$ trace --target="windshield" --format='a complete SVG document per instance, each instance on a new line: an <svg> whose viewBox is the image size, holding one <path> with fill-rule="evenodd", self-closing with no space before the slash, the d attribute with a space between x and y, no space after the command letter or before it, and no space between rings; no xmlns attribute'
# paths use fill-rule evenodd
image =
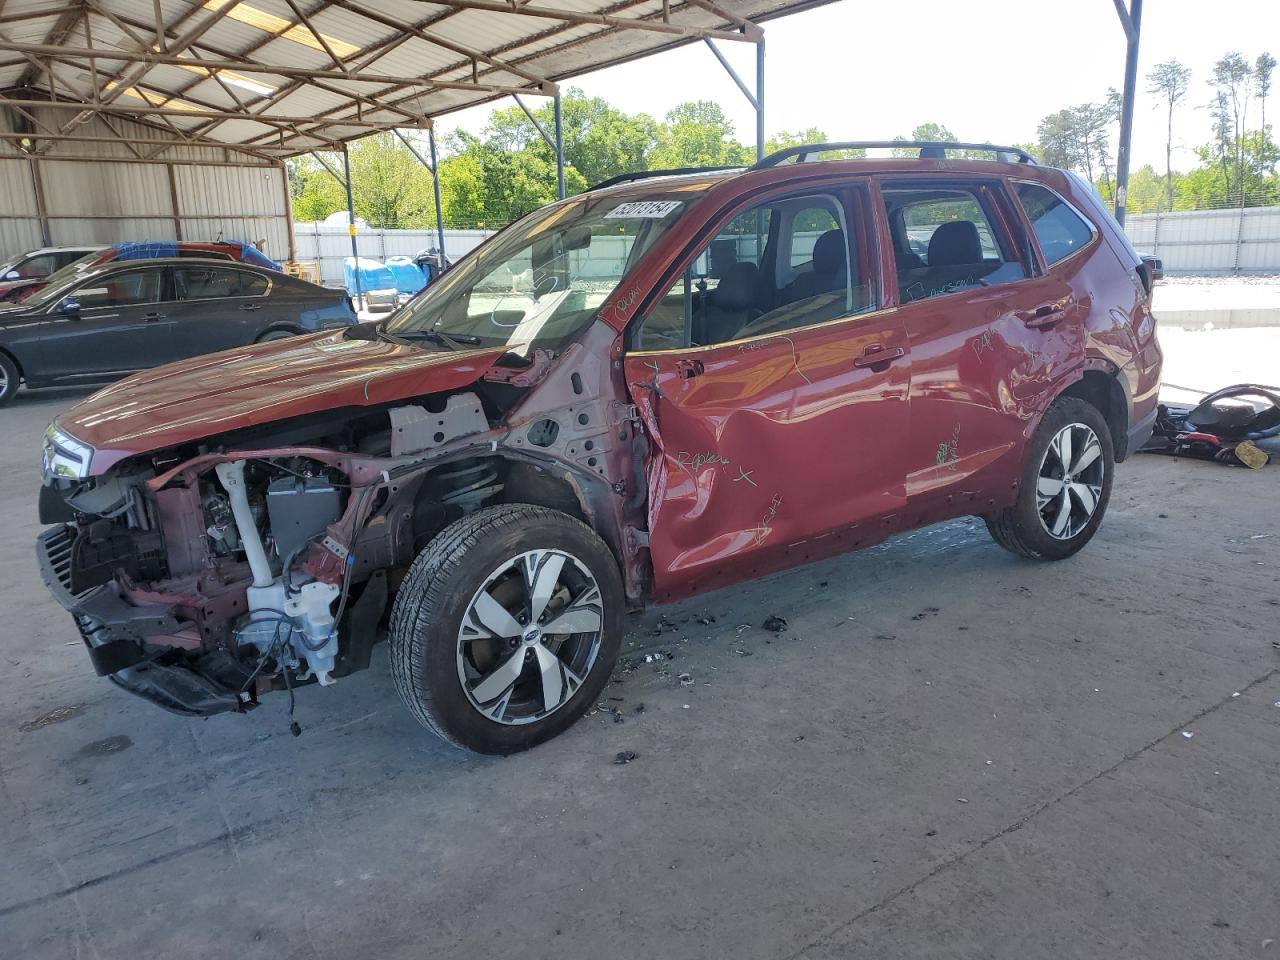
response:
<svg viewBox="0 0 1280 960"><path fill-rule="evenodd" d="M526 354L534 346L556 352L580 332L654 243L696 202L706 184L701 182L622 194L589 195L538 210L483 244L387 321L383 329L391 337L452 339L455 345L492 347L510 344L514 353Z"/></svg>
<svg viewBox="0 0 1280 960"><path fill-rule="evenodd" d="M95 264L101 255L101 251L95 251L75 260L51 274L45 280L46 286L22 300L24 306L41 307L60 297L69 284L81 278L89 268Z"/></svg>

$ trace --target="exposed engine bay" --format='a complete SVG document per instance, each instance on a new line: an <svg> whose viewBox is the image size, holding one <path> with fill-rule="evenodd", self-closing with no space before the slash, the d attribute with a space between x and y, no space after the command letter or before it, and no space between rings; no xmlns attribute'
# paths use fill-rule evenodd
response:
<svg viewBox="0 0 1280 960"><path fill-rule="evenodd" d="M46 483L41 492L41 520L55 524L40 539L40 561L49 588L75 618L99 674L175 712L200 715L253 708L264 693L313 683L326 686L367 666L391 599L414 558L439 531L463 516L498 502L520 502L556 508L593 525L619 558L633 603L641 601L645 567L627 526L644 524L643 440L631 407L616 402L609 365L580 344L557 359L542 353L509 366L497 365L469 388L390 404L333 410L218 436L194 446L127 458L96 478L49 476L50 446L71 440L46 440Z"/></svg>

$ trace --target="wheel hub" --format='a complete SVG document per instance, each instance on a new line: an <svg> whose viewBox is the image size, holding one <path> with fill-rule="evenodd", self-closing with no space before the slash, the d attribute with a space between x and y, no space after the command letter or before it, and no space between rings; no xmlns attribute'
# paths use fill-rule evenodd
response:
<svg viewBox="0 0 1280 960"><path fill-rule="evenodd" d="M1042 526L1055 539L1070 540L1084 530L1097 511L1105 480L1105 462L1100 441L1091 427L1082 423L1072 423L1062 428L1051 440L1042 459L1037 478L1037 505Z"/></svg>
<svg viewBox="0 0 1280 960"><path fill-rule="evenodd" d="M491 572L470 600L458 632L457 663L459 680L470 704L491 721L512 725L536 722L564 707L571 700L594 665L601 648L604 629L603 600L595 578L585 564L572 555L558 550L531 550L512 558Z"/></svg>

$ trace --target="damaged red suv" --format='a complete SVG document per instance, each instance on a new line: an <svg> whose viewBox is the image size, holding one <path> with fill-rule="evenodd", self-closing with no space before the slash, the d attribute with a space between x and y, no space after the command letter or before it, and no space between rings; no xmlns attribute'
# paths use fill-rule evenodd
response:
<svg viewBox="0 0 1280 960"><path fill-rule="evenodd" d="M885 144L824 144L786 150L745 171L634 175L539 210L493 237L385 322L218 353L139 374L95 394L55 420L45 438L39 555L48 587L73 617L97 672L130 691L185 715L250 710L268 691L333 683L368 666L375 641L387 635L395 684L414 716L452 743L489 754L519 751L565 730L599 695L618 656L624 613L876 543L905 530L963 515L982 515L996 543L1031 559L1060 560L1091 539L1106 511L1114 466L1147 438L1155 415L1161 357L1150 307L1151 272L1086 183L1006 147L924 143L917 158L825 160L831 152Z"/></svg>

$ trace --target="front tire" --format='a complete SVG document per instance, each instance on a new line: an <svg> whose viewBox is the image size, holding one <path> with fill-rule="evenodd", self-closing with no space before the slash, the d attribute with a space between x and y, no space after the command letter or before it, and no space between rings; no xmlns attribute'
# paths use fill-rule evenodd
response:
<svg viewBox="0 0 1280 960"><path fill-rule="evenodd" d="M0 408L5 406L12 402L18 391L20 385L21 375L14 361L6 353L0 352Z"/></svg>
<svg viewBox="0 0 1280 960"><path fill-rule="evenodd" d="M524 503L488 508L459 520L438 534L415 560L395 599L390 626L390 652L393 678L401 698L419 721L453 745L488 754L508 754L524 750L563 732L595 702L607 682L618 654L623 629L624 597L617 561L602 540L586 524L557 511Z"/></svg>
<svg viewBox="0 0 1280 960"><path fill-rule="evenodd" d="M1041 560L1061 560L1073 555L1091 540L1101 522L1109 502L1114 470L1114 445L1105 419L1095 407L1080 398L1061 397L1049 407L1031 440L1016 503L1010 508L983 516L989 531L999 545L1021 556Z"/></svg>

